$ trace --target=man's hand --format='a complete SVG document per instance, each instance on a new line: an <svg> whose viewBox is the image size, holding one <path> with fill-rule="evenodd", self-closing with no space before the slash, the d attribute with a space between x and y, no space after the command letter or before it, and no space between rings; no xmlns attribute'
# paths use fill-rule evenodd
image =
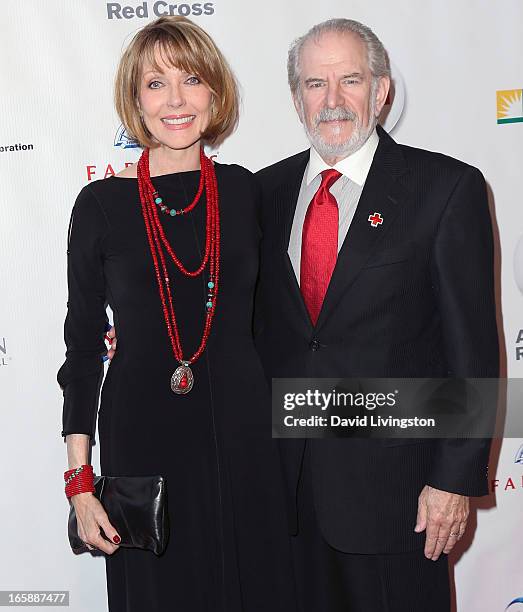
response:
<svg viewBox="0 0 523 612"><path fill-rule="evenodd" d="M426 529L426 540L424 553L427 558L436 561L442 552L448 554L452 549L457 541L462 537L465 530L469 513L469 497L440 490L426 485L423 489L418 499L418 510L415 531L419 533Z"/></svg>
<svg viewBox="0 0 523 612"><path fill-rule="evenodd" d="M113 325L105 335L105 339L109 342L109 349L107 353L107 358L112 359L115 353L117 340L116 335L115 327Z"/></svg>

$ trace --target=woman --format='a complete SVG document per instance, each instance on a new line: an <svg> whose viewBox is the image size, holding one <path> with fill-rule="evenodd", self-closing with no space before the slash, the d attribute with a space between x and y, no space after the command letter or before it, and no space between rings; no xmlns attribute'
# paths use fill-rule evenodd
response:
<svg viewBox="0 0 523 612"><path fill-rule="evenodd" d="M203 141L212 142L234 127L238 113L237 89L231 71L208 34L184 17L161 17L138 32L121 59L116 80L116 108L127 131L145 147L140 161L114 177L90 183L79 193L71 219L68 258L69 303L65 327L67 358L57 377L64 390L63 434L67 441L69 469L88 464L89 438L94 436L99 382L101 378L106 301L113 309L119 345L103 386L98 423L102 474L166 476L171 536L166 551L160 558L147 551L117 547L119 537L101 505L89 490L72 495L82 540L105 552L110 612L202 611L293 611L292 583L278 458L271 439L269 396L251 334L253 294L257 275L259 242L258 201L251 173L236 165L213 164L202 154Z"/></svg>

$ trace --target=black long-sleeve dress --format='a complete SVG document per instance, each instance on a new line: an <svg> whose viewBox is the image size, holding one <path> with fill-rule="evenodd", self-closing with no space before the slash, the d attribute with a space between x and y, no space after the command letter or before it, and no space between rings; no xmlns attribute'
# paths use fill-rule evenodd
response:
<svg viewBox="0 0 523 612"><path fill-rule="evenodd" d="M68 248L69 301L65 327L66 359L57 376L64 391L63 434L84 433L94 436L99 388L103 371L105 304L111 305L119 343L102 388L98 425L102 474L111 475L162 475L166 476L171 533L166 552L160 558L147 551L121 548L106 558L109 608L111 612L215 612L294 611L294 596L279 462L270 427L270 397L252 338L253 293L257 276L260 237L257 194L251 174L240 166L216 164L221 220L221 278L215 318L206 351L192 367L195 383L188 395L174 395L169 380L177 365L169 342L142 214L136 179L113 177L88 184L79 195L72 212ZM198 346L203 328L208 277L184 278L168 258L167 264L174 292L174 303L185 356L189 357ZM178 256L190 270L198 266L205 243L205 197L189 214L175 217L161 215L164 230ZM186 206L198 189L199 170L153 177L153 183L169 208Z"/></svg>

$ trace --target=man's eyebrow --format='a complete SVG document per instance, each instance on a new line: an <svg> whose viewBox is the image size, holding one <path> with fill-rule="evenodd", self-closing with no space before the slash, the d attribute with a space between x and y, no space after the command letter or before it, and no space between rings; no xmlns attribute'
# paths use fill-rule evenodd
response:
<svg viewBox="0 0 523 612"><path fill-rule="evenodd" d="M364 77L363 73L359 72L351 72L353 73L348 73L344 74L340 77L341 79L352 78L362 78ZM304 83L309 84L319 82L326 82L326 79L325 79L318 77L310 77L306 79L305 79Z"/></svg>
<svg viewBox="0 0 523 612"><path fill-rule="evenodd" d="M304 80L305 84L307 84L315 82L325 82L325 79L324 79L317 77L310 77Z"/></svg>

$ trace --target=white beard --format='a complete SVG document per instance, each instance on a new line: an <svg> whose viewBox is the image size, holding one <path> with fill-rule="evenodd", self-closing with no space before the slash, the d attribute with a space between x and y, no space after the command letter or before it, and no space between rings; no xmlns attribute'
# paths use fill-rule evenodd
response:
<svg viewBox="0 0 523 612"><path fill-rule="evenodd" d="M375 113L376 107L375 84L371 88L371 93L369 105L369 118L368 125L364 127L359 116L352 111L344 107L337 107L333 109L324 108L313 118L314 126L310 130L305 120L303 120L304 129L311 144L323 159L345 158L360 149L367 140L373 131L377 123L377 118ZM324 139L320 131L319 127L322 121L337 119L353 121L353 128L351 134L347 140L339 142L330 142ZM342 128L339 125L333 132L339 134ZM303 104L300 98L300 104L302 117L304 117L303 108Z"/></svg>

